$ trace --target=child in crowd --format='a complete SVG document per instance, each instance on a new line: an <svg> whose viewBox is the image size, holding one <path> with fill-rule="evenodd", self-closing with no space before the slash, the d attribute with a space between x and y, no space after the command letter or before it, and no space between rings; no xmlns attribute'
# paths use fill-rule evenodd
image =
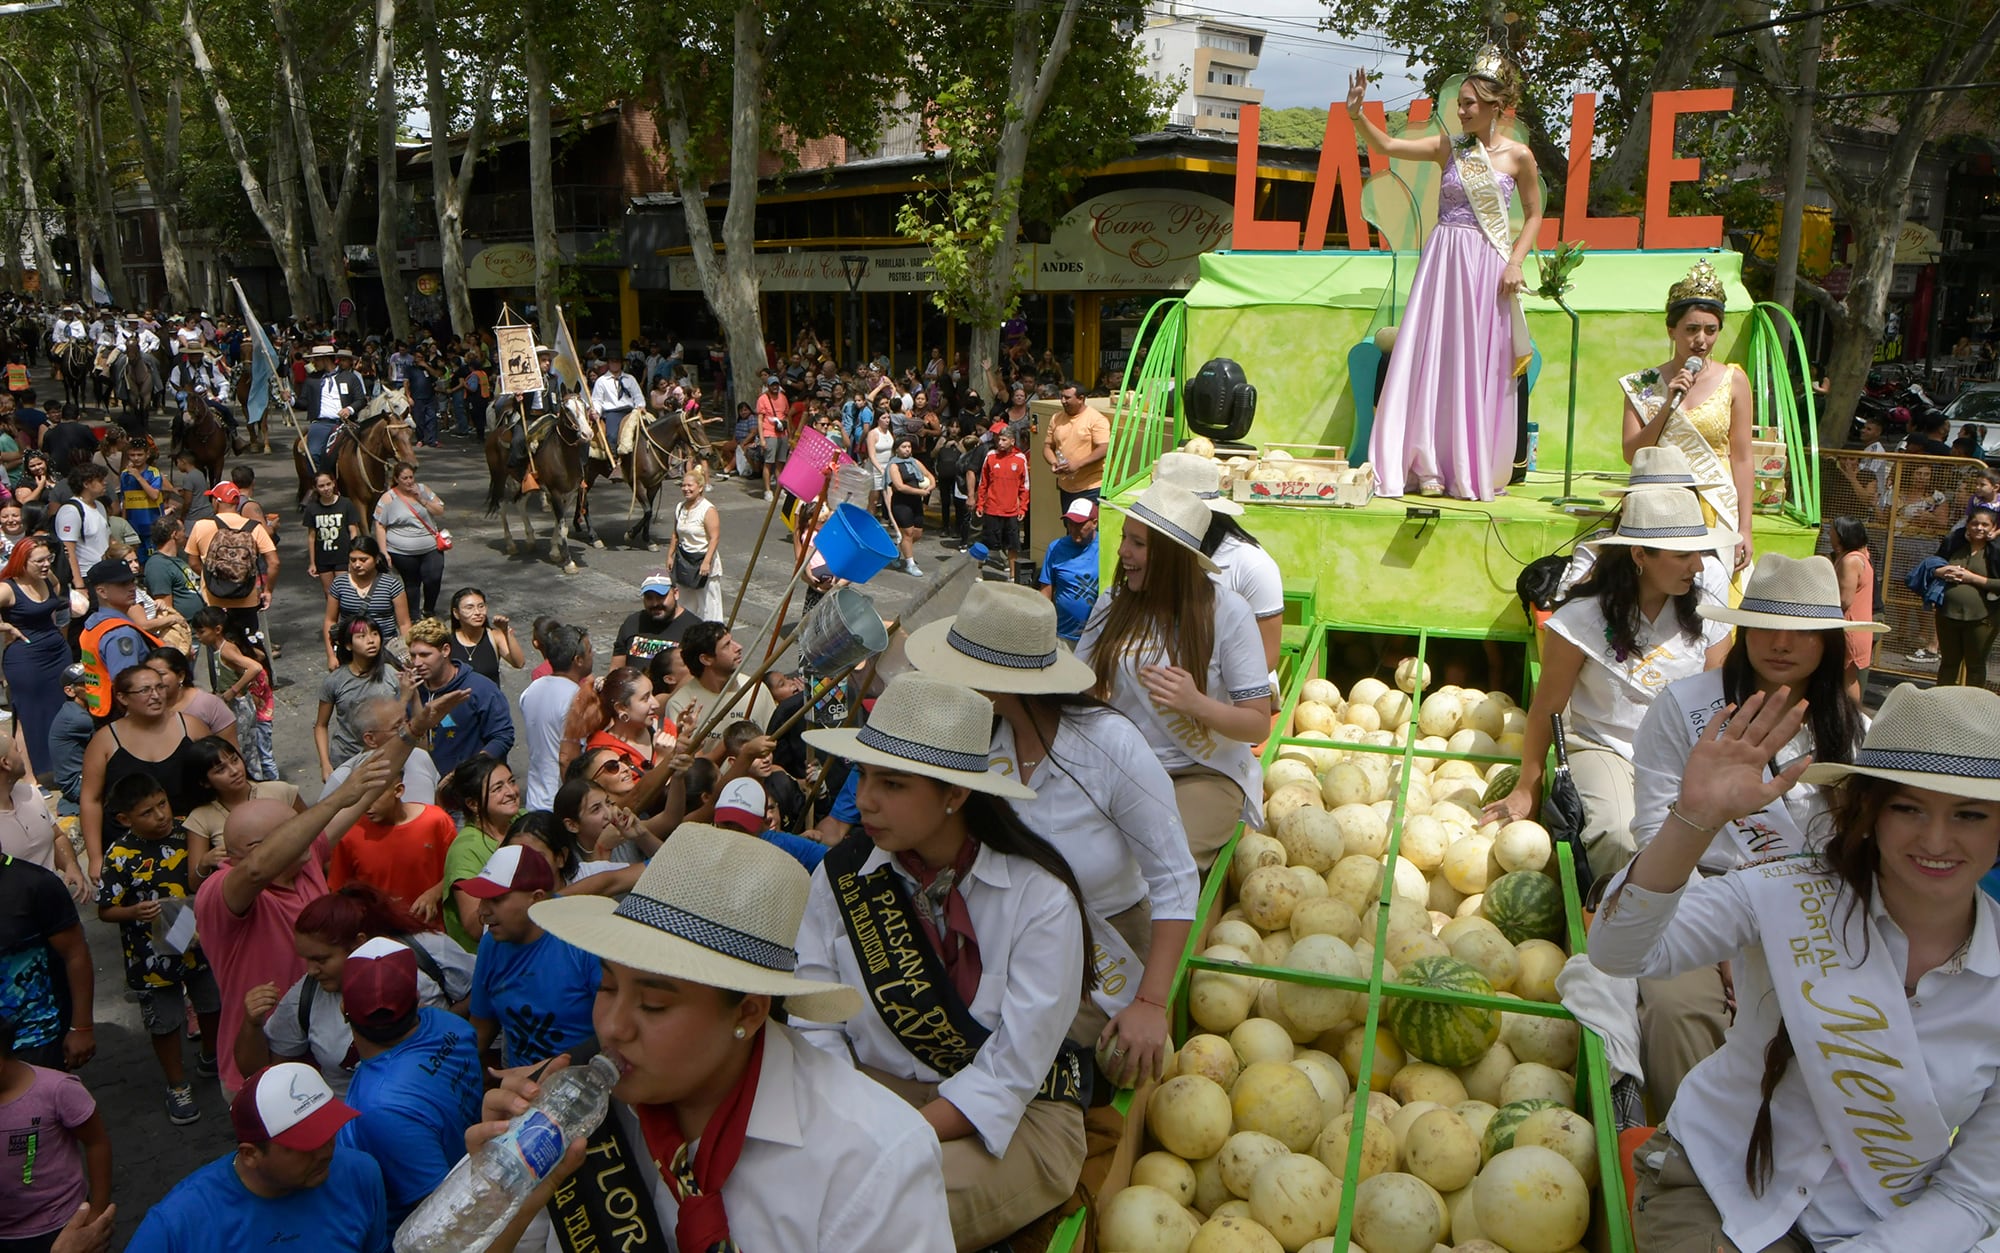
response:
<svg viewBox="0 0 2000 1253"><path fill-rule="evenodd" d="M176 1125L189 1125L201 1117L184 1071L181 1035L184 1024L183 995L193 1005L202 1033L197 1068L204 1077L217 1074L215 1047L219 1029L220 991L200 949L174 954L153 938L163 899L190 899L186 835L172 812L166 791L152 774L134 773L117 780L106 797L106 809L116 817L120 834L112 836L106 850L98 903L99 919L119 924L127 986L136 992L143 1022L168 1087L166 1103L169 1120Z"/></svg>
<svg viewBox="0 0 2000 1253"><path fill-rule="evenodd" d="M14 1056L15 1024L0 1018L0 1142L5 1144L5 1158L0 1160L0 1247L11 1253L49 1253L63 1228L86 1202L91 1223L106 1212L110 1195L112 1152L108 1134L94 1101L77 1076L32 1065Z"/></svg>
<svg viewBox="0 0 2000 1253"><path fill-rule="evenodd" d="M336 892L350 882L364 882L379 889L429 925L437 926L446 877L446 858L458 831L448 813L437 806L404 800L404 784L399 781L381 793L334 848L327 869L328 885Z"/></svg>
<svg viewBox="0 0 2000 1253"><path fill-rule="evenodd" d="M232 624L223 608L211 606L197 613L192 626L199 642L214 653L231 682L219 695L235 710L238 738L250 776L255 781L270 781L280 778L273 751L272 727L275 716L275 699L267 668L268 659L262 647L249 639L240 625Z"/></svg>
<svg viewBox="0 0 2000 1253"><path fill-rule="evenodd" d="M528 916L531 905L553 894L558 885L551 864L533 848L507 844L494 853L477 876L456 886L480 901L479 915L484 929L476 959L469 1007L482 1055L491 1064L509 1067L532 1064L593 1041L592 1011L602 976L600 959L547 933Z"/></svg>
<svg viewBox="0 0 2000 1253"><path fill-rule="evenodd" d="M124 448L119 490L125 519L139 538L136 547L142 564L150 555L150 538L152 527L161 517L165 497L161 474L151 466L152 451L149 443L133 443Z"/></svg>
<svg viewBox="0 0 2000 1253"><path fill-rule="evenodd" d="M1016 447L1012 429L1002 427L993 434L994 448L986 457L979 473L976 493L977 511L983 518L983 541L992 556L1005 555L1009 582L1018 582L1018 564L1025 547L1025 524L1029 506L1029 466L1025 455Z"/></svg>

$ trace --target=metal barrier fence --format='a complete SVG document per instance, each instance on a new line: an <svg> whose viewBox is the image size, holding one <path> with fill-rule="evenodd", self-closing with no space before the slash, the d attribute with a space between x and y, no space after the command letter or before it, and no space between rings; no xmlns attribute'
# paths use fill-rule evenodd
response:
<svg viewBox="0 0 2000 1253"><path fill-rule="evenodd" d="M1841 450L1823 453L1821 554L1833 555L1833 527L1840 518L1854 518L1864 525L1877 578L1876 619L1890 625L1890 632L1876 637L1872 671L1921 680L1936 678L1936 652L1935 614L1905 582L1910 570L1926 558L1939 554L1940 547L1966 516L1973 476L1985 468L1980 461L1962 458ZM2000 677L2000 646L1989 657L1989 686Z"/></svg>

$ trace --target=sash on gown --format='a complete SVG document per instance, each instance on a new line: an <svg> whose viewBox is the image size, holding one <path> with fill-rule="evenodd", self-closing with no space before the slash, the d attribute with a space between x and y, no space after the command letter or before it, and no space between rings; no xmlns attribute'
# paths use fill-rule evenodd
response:
<svg viewBox="0 0 2000 1253"><path fill-rule="evenodd" d="M1687 458L1697 480L1715 485L1698 488L1697 495L1702 499L1709 524L1735 528L1738 520L1736 492L1729 468L1681 411L1676 409L1663 426L1657 443L1680 449ZM1618 384L1643 421L1651 421L1670 398L1659 370L1650 368L1621 377Z"/></svg>
<svg viewBox="0 0 2000 1253"><path fill-rule="evenodd" d="M1920 1195L1951 1145L1951 1136L1929 1080L1904 988L1904 976L1864 907L1849 895L1820 859L1808 854L1740 870L1764 932L1762 946L1803 1081L1841 1171L1871 1212L1884 1220Z"/></svg>
<svg viewBox="0 0 2000 1253"><path fill-rule="evenodd" d="M1806 836L1790 813L1785 797L1781 796L1757 812L1726 824L1723 829L1734 841L1744 861L1748 862L1777 857L1791 857L1810 851ZM1698 739L1727 703L1723 688L1721 670L1709 670L1676 684L1676 697L1681 703L1693 736ZM1772 765L1766 763L1762 777L1767 781L1773 777Z"/></svg>
<svg viewBox="0 0 2000 1253"><path fill-rule="evenodd" d="M1511 264L1514 239L1504 196L1500 189L1483 142L1474 137L1469 147L1455 152L1461 183L1481 231L1507 264ZM1515 357L1514 377L1524 376L1533 354L1533 344L1518 294L1508 299L1510 326Z"/></svg>

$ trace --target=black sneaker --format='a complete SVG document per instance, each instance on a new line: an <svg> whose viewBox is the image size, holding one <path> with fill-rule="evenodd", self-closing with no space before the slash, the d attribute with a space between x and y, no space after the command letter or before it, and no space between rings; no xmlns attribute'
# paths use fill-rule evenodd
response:
<svg viewBox="0 0 2000 1253"><path fill-rule="evenodd" d="M201 1115L192 1095L191 1088L186 1085L169 1088L166 1100L167 1115L171 1123L177 1126L185 1126L198 1121Z"/></svg>
<svg viewBox="0 0 2000 1253"><path fill-rule="evenodd" d="M196 1066L198 1074L204 1077L216 1077L219 1072L218 1060L216 1056L203 1055L198 1057Z"/></svg>

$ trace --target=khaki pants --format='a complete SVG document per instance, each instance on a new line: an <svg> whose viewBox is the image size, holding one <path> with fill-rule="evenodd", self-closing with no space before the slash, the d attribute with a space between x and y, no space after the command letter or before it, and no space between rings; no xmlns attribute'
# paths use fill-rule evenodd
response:
<svg viewBox="0 0 2000 1253"><path fill-rule="evenodd" d="M1219 772L1203 766L1191 766L1171 771L1177 805L1193 858L1199 870L1206 873L1219 852L1232 836L1241 817L1244 795L1240 786ZM1628 806L1630 788L1628 768Z"/></svg>
<svg viewBox="0 0 2000 1253"><path fill-rule="evenodd" d="M1108 924L1143 962L1150 949L1150 902L1142 898L1139 903L1107 920L1093 920L1093 929ZM1068 1038L1086 1051L1094 1051L1109 1018L1089 994L1082 997L1078 1013L1071 1027ZM1143 977L1143 970L1130 973L1134 982Z"/></svg>
<svg viewBox="0 0 2000 1253"><path fill-rule="evenodd" d="M1584 806L1586 817L1582 838L1593 873L1601 880L1614 874L1633 858L1637 850L1630 830L1633 817L1634 769L1630 760L1612 750L1573 744L1568 753L1571 776Z"/></svg>
<svg viewBox="0 0 2000 1253"><path fill-rule="evenodd" d="M1812 1253L1812 1245L1794 1230L1775 1243L1758 1250L1742 1250L1725 1236L1719 1211L1704 1190L1679 1145L1662 1129L1649 1138L1634 1154L1636 1197L1634 1208L1635 1246L1646 1253ZM1656 1168L1647 1163L1663 1154L1664 1158Z"/></svg>
<svg viewBox="0 0 2000 1253"><path fill-rule="evenodd" d="M997 1244L1069 1200L1075 1190L1086 1155L1084 1111L1071 1104L1037 1100L1027 1104L1004 1157L994 1158L977 1135L943 1142L943 1172L955 1244L962 1253ZM862 1071L919 1109L937 1097L938 1085L902 1079L863 1065Z"/></svg>
<svg viewBox="0 0 2000 1253"><path fill-rule="evenodd" d="M1681 1083L1694 1066L1720 1048L1730 1020L1725 991L1718 967L1708 966L1666 979L1639 981L1639 1017L1641 1061L1654 1123L1663 1124Z"/></svg>

